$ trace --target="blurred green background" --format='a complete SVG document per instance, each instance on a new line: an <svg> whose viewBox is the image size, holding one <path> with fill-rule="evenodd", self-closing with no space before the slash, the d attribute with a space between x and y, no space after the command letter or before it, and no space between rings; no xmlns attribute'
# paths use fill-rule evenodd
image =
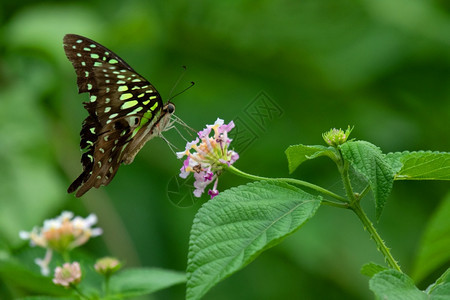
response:
<svg viewBox="0 0 450 300"><path fill-rule="evenodd" d="M81 171L79 141L81 122L88 115L81 104L89 96L77 94L75 73L63 50L62 39L65 33L83 34L113 50L156 86L165 100L186 64L188 71L176 90L181 90L194 80L196 86L174 99L176 114L192 127L199 129L220 117L227 121L238 118L246 123L255 138L242 152L236 166L245 171L262 176L289 176L284 151L291 144L323 144L321 133L333 127L356 126L351 136L378 144L384 152L426 149L449 152L450 88L450 2L444 0L274 1L105 1L1 1L0 11L0 259L18 253L28 246L18 238L18 230L28 230L67 209L83 216L95 212L106 234L89 242L83 249L94 256L113 255L126 262L126 266L152 266L185 271L190 227L195 214L206 197L190 207L178 208L167 197L167 185L177 174L181 165L162 139L153 140L142 149L132 165L122 167L109 186L90 191L80 199L66 193L67 187ZM323 206L316 216L298 232L262 255L246 268L221 283L207 294L206 299L369 299L368 279L358 272L362 264L371 261L383 264L383 260L354 214ZM414 272L416 255L427 221L450 189L446 182L397 182L377 228L408 275ZM306 164L292 175L339 192L343 189L332 163L324 158ZM247 109L263 91L282 111L281 115L265 118L262 128L248 117ZM0 299L27 295L25 291L0 278ZM184 287L179 286L154 294L151 299L183 299ZM247 182L228 173L221 177L219 190ZM435 272L421 277L418 285L423 288L439 275ZM184 143L177 134L169 133L168 138L177 146ZM366 207L374 220L373 203L367 200Z"/></svg>

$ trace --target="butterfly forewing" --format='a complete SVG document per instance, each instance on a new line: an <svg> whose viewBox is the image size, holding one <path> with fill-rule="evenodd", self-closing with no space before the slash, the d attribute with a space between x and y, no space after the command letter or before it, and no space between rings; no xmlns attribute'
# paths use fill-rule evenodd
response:
<svg viewBox="0 0 450 300"><path fill-rule="evenodd" d="M142 145L135 145L136 141L144 143L152 137L152 127L158 125L163 109L163 104L160 96L156 89L145 79L137 73L125 62L113 52L105 47L87 38L77 35L69 34L64 37L64 48L67 56L75 68L79 93L89 92L89 101L83 104L89 113L82 126L80 147L85 150L82 156L83 173L72 183L68 190L69 194L78 189L77 194L78 198L91 188L106 185L112 180L122 162L130 163ZM144 139L143 135L148 135Z"/></svg>

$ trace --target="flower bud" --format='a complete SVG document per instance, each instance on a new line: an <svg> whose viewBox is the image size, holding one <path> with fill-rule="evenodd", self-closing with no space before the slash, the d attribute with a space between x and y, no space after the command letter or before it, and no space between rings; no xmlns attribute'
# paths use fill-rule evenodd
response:
<svg viewBox="0 0 450 300"><path fill-rule="evenodd" d="M98 259L95 265L94 266L95 270L100 274L106 276L110 276L121 268L121 264L119 260L115 258L111 257L103 257L105 258Z"/></svg>
<svg viewBox="0 0 450 300"><path fill-rule="evenodd" d="M330 146L336 147L346 142L350 134L353 129L349 126L345 132L341 129L338 129L334 128L327 132L322 134L322 136L325 142Z"/></svg>

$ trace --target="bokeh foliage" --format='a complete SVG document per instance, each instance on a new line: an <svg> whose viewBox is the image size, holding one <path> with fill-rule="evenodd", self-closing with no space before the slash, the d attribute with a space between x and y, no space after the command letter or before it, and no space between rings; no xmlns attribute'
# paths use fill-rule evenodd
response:
<svg viewBox="0 0 450 300"><path fill-rule="evenodd" d="M284 152L289 144L321 144L321 133L332 127L356 126L352 135L380 146L384 152L424 149L449 152L450 87L450 5L445 0L273 1L104 1L2 1L0 9L0 258L6 258L20 252L25 243L18 239L18 230L27 230L67 208L81 214L96 213L105 232L103 239L89 242L85 250L96 256L112 254L127 262L127 266L151 266L180 270L185 270L190 224L201 203L182 209L174 206L167 198L166 186L179 170L180 164L164 142L158 139L145 146L132 165L122 167L109 187L90 192L80 200L65 192L68 185L80 172L79 129L86 114L81 104L88 95L77 95L75 74L63 51L62 38L67 32L84 35L112 49L155 85L166 99L184 64L189 70L176 89L181 90L192 80L196 86L173 100L177 107L177 115L197 130L221 117L227 121L245 115L245 109L262 90L284 111L281 117L269 119L262 128L246 119L257 137L235 166L259 175L288 176L288 170ZM367 278L359 274L359 268L368 261L384 263L354 215L324 206L303 229L212 290L204 299L265 299L328 298L357 299L371 297ZM424 287L441 273L421 270L416 260L426 223L449 191L448 182L401 182L396 184L377 227L405 271L417 275L419 286ZM292 175L343 192L332 163L324 159L305 164ZM0 279L0 299L24 295L22 290ZM156 294L155 299L182 298L185 290L181 286ZM222 189L246 182L227 173L219 182ZM184 144L176 134L167 135L177 145ZM366 206L374 219L372 202Z"/></svg>

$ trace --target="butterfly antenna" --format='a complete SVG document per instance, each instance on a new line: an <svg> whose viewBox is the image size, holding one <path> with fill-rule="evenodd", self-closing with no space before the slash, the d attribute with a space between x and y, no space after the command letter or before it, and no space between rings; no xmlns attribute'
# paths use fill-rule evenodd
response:
<svg viewBox="0 0 450 300"><path fill-rule="evenodd" d="M182 73L180 75L174 84L171 90L170 91L168 98L169 99L173 99L172 95L175 89L181 80L184 76L187 70L187 67L183 65L182 67L183 69Z"/></svg>
<svg viewBox="0 0 450 300"><path fill-rule="evenodd" d="M168 101L172 100L174 98L179 95L183 93L195 85L195 82L192 81L189 86L184 89L180 92L179 92L171 97L170 96Z"/></svg>

